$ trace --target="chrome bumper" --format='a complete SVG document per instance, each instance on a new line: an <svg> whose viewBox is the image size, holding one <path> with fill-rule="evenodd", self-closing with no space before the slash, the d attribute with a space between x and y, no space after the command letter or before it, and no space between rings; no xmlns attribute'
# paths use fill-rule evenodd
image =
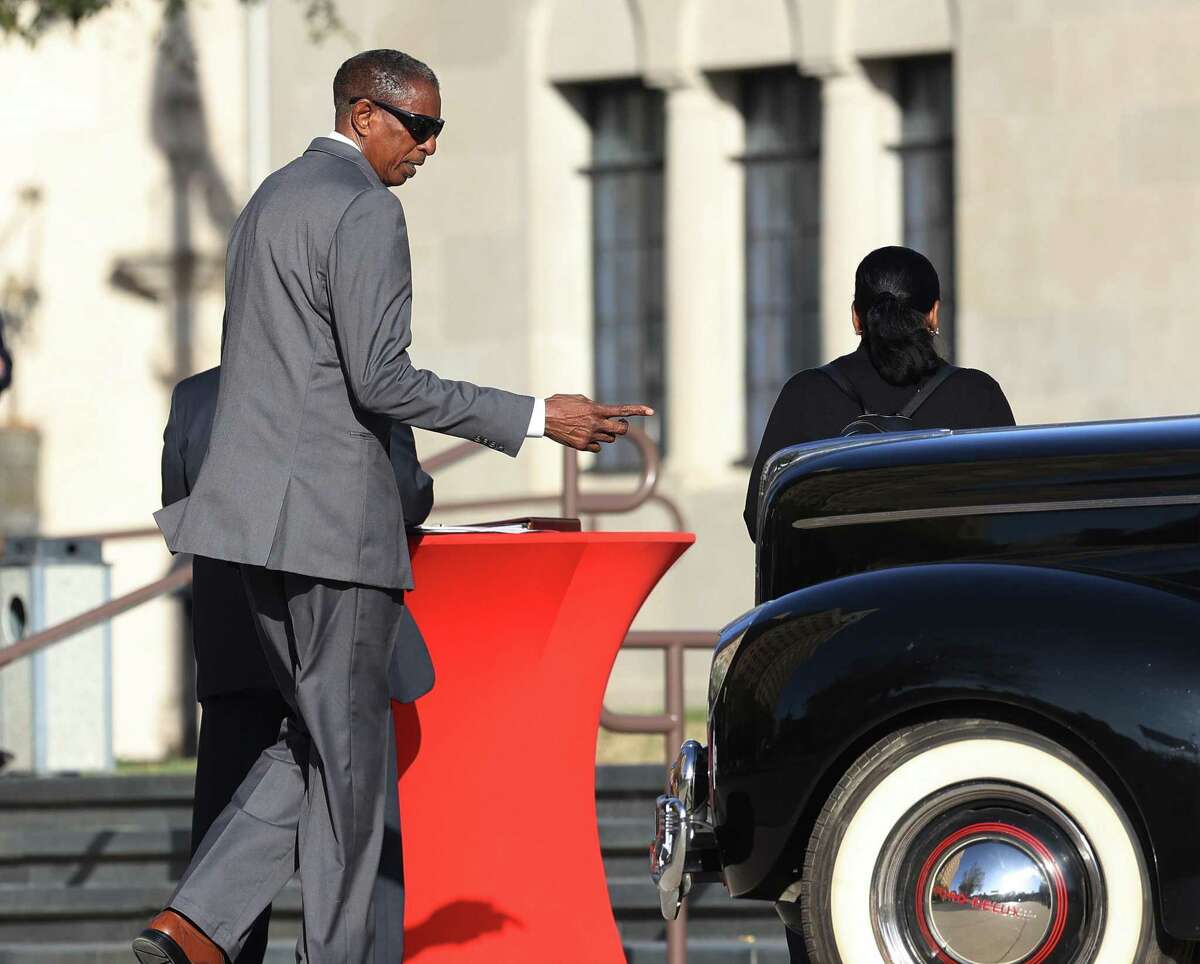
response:
<svg viewBox="0 0 1200 964"><path fill-rule="evenodd" d="M690 740L684 743L668 777L667 792L656 799L656 835L650 850L650 874L658 890L662 915L667 920L674 920L695 879L715 877L713 868L718 866L715 839L708 817L707 750L697 742Z"/></svg>

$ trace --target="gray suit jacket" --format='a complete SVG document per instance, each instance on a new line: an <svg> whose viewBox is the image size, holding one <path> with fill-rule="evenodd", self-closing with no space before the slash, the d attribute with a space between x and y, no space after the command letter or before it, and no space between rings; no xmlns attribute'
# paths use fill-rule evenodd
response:
<svg viewBox="0 0 1200 964"><path fill-rule="evenodd" d="M197 667L196 697L202 701L211 696L256 689L276 690L276 684L260 644L238 565L197 555L193 564L192 601L193 646ZM220 368L213 368L180 381L172 392L170 415L164 433L161 469L163 506L187 497L196 483L207 452L220 384ZM388 673L391 699L408 703L432 689L435 673L422 635L408 607L403 608ZM420 468L411 427L393 422L390 440L390 458L406 520L415 525L424 522L433 507L433 479Z"/></svg>
<svg viewBox="0 0 1200 964"><path fill-rule="evenodd" d="M357 150L328 138L316 138L302 156L266 178L233 226L228 252L221 385L208 455L192 494L154 514L170 549L321 578L389 588L412 588L402 508L386 449L392 420L471 440L513 456L520 450L533 408L533 398L438 377L413 366L408 354L412 289L404 211Z"/></svg>

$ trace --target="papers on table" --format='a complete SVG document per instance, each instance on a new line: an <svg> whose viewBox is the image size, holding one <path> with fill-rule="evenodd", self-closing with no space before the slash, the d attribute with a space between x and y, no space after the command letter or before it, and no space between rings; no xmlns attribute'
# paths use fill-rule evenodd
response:
<svg viewBox="0 0 1200 964"><path fill-rule="evenodd" d="M432 524L414 527L411 531L424 535L475 533L494 534L508 534L529 533L539 531L520 524L500 525L452 525Z"/></svg>
<svg viewBox="0 0 1200 964"><path fill-rule="evenodd" d="M431 524L410 528L410 531L420 534L449 534L470 533L485 534L489 533L502 534L511 534L554 531L559 532L581 532L580 520L576 518L538 517L496 520L477 524Z"/></svg>

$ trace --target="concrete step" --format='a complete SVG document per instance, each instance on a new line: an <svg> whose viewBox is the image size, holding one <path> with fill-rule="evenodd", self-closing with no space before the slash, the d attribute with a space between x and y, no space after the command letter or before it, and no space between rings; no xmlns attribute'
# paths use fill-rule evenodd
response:
<svg viewBox="0 0 1200 964"><path fill-rule="evenodd" d="M633 795L637 796L655 798L664 791L667 773L667 767L656 764L610 764L596 767L596 789L598 798Z"/></svg>
<svg viewBox="0 0 1200 964"><path fill-rule="evenodd" d="M73 809L117 804L132 808L153 808L164 804L190 806L194 781L193 775L186 773L161 775L33 776L20 774L0 776L0 811L23 808ZM596 769L596 799L654 798L664 790L666 768L655 764L602 765Z"/></svg>
<svg viewBox="0 0 1200 964"><path fill-rule="evenodd" d="M689 941L712 940L740 943L763 942L784 942L784 926L775 914L759 919L733 918L701 918L689 917L688 924ZM625 944L647 943L660 943L666 940L666 929L660 916L617 920L618 930Z"/></svg>
<svg viewBox="0 0 1200 964"><path fill-rule="evenodd" d="M654 828L652 819L602 817L599 822L599 833L605 871L608 879L624 878L635 879L642 877L649 881L649 849L653 836Z"/></svg>
<svg viewBox="0 0 1200 964"><path fill-rule="evenodd" d="M622 878L631 879L639 879L644 876L649 882L649 862L647 853L643 852L635 855L618 854L618 855L605 854L603 860L607 880Z"/></svg>
<svg viewBox="0 0 1200 964"><path fill-rule="evenodd" d="M171 884L142 883L137 885L118 886L0 886L0 943L60 943L66 934L81 942L118 941L133 933L165 904L173 888ZM779 936L781 926L770 903L731 900L720 885L699 885L689 899L689 931L697 938L707 937L771 939ZM665 926L659 914L657 896L649 881L640 878L611 880L609 889L620 931L629 940L661 940L665 935ZM293 880L274 903L272 934L278 938L294 938L298 926L300 902L299 885Z"/></svg>
<svg viewBox="0 0 1200 964"><path fill-rule="evenodd" d="M0 885L0 947L15 943L66 943L101 943L127 940L164 906L175 888L171 883L127 884L123 886L76 887ZM287 885L273 904L272 935L284 939L296 937L299 927L300 893L298 884L294 880Z"/></svg>
<svg viewBox="0 0 1200 964"><path fill-rule="evenodd" d="M5 831L114 829L161 829L190 825L193 778L190 774L175 775L67 776L36 777L21 775L0 777L0 825Z"/></svg>
<svg viewBox="0 0 1200 964"><path fill-rule="evenodd" d="M641 821L643 825L650 828L649 833L653 835L654 825L655 796L597 798L597 819L617 819Z"/></svg>
<svg viewBox="0 0 1200 964"><path fill-rule="evenodd" d="M186 862L190 839L191 775L167 776L0 778L0 964L22 961L107 964L110 960L128 961L127 940L164 904ZM600 838L614 911L623 939L629 943L630 960L643 964L665 959L665 927L647 871L647 852L653 833L653 802L663 786L662 766L601 766L596 773ZM690 897L690 934L696 946L692 961L775 962L782 945L782 927L770 904L730 900L721 885L703 885ZM299 889L293 881L277 901L271 933L290 962L291 943L299 929Z"/></svg>
<svg viewBox="0 0 1200 964"><path fill-rule="evenodd" d="M99 859L127 859L133 857L173 856L187 853L190 845L191 822L187 820L150 821L149 825L121 824L111 827L62 828L14 828L6 821L0 831L0 862L34 861L71 859L85 855ZM648 818L599 817L599 833L602 850L614 853L646 853L654 834L653 814Z"/></svg>
<svg viewBox="0 0 1200 964"><path fill-rule="evenodd" d="M7 810L0 807L0 824L5 831L52 830L68 827L79 830L90 829L168 829L180 826L190 826L191 814L191 802L179 805L161 805L157 807L132 808L121 806L89 808L56 808L20 810Z"/></svg>
<svg viewBox="0 0 1200 964"><path fill-rule="evenodd" d="M0 944L0 964L132 964L133 956L130 947L130 939L117 942L74 944L42 944L22 943ZM295 964L294 941L273 941L269 945L263 964Z"/></svg>
<svg viewBox="0 0 1200 964"><path fill-rule="evenodd" d="M730 898L722 885L716 883L698 884L688 898L689 935L698 938L723 938L729 940L760 940L783 939L782 925L771 902L736 900ZM630 878L615 878L608 881L609 893L619 930L625 940L665 940L665 923L661 916L657 893L646 875Z"/></svg>
<svg viewBox="0 0 1200 964"><path fill-rule="evenodd" d="M60 829L85 830L93 827L157 829L190 825L193 777L187 775L63 777L0 776L0 825L7 831L30 829ZM597 813L600 818L639 820L653 833L653 802L662 789L664 769L653 765L616 765L597 768Z"/></svg>
<svg viewBox="0 0 1200 964"><path fill-rule="evenodd" d="M6 775L0 778L0 810L32 807L58 809L114 805L136 808L156 807L165 804L181 804L190 806L195 778L190 774L54 776Z"/></svg>
<svg viewBox="0 0 1200 964"><path fill-rule="evenodd" d="M620 851L648 851L650 844L654 838L654 807L651 803L646 813L636 816L609 816L605 814L600 814L600 845L603 850Z"/></svg>
<svg viewBox="0 0 1200 964"><path fill-rule="evenodd" d="M785 939L781 938L777 940L747 941L712 939L688 939L688 964L789 964L790 958ZM628 941L624 944L628 964L666 964L666 944L660 941Z"/></svg>
<svg viewBox="0 0 1200 964"><path fill-rule="evenodd" d="M731 899L721 883L702 883L695 886L688 898L689 912L692 917L699 915L725 915L734 910L748 916L775 915L774 906L771 902L738 900ZM614 909L634 913L650 910L659 913L659 902L656 889L647 874L629 878L615 878L608 881L609 894Z"/></svg>
<svg viewBox="0 0 1200 964"><path fill-rule="evenodd" d="M177 879L186 866L190 843L190 819L187 824L171 823L152 828L98 827L70 830L39 828L0 831L0 884L16 884L78 886L106 884L119 885L133 881L165 884Z"/></svg>
<svg viewBox="0 0 1200 964"><path fill-rule="evenodd" d="M645 832L647 846L654 830L654 801L663 791L666 775L665 768L660 765L608 765L596 768L596 796L597 816L602 819L619 819L640 821L649 829Z"/></svg>
<svg viewBox="0 0 1200 964"><path fill-rule="evenodd" d="M0 884L62 884L68 886L108 884L119 885L130 881L166 883L178 879L187 862L190 845L190 818L186 821L153 821L157 826L90 827L82 829L52 829L45 827L0 830ZM654 827L644 819L601 818L598 831L608 876L635 876L646 871L648 849Z"/></svg>
<svg viewBox="0 0 1200 964"><path fill-rule="evenodd" d="M0 944L0 964L130 964L132 959L128 941L76 944L36 944L24 943ZM735 941L715 939L689 940L689 964L790 964L785 941ZM625 944L627 964L666 964L666 945L660 941L630 941ZM293 964L295 959L293 941L271 940L264 964Z"/></svg>
<svg viewBox="0 0 1200 964"><path fill-rule="evenodd" d="M191 827L190 819L186 822L170 822L160 826L142 827L118 826L113 828L0 830L0 862L64 860L78 858L84 855L98 859L121 859L169 856L189 852Z"/></svg>

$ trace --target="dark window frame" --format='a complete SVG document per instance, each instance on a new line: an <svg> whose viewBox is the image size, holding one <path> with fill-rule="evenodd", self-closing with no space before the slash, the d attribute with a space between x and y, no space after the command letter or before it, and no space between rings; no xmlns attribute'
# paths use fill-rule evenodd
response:
<svg viewBox="0 0 1200 964"><path fill-rule="evenodd" d="M664 415L667 387L665 284L665 95L635 80L591 84L581 89L585 113L592 135L591 163L582 171L591 181L591 210L592 304L595 394L599 400L614 403L646 403L659 413L642 424L665 456L668 442ZM637 471L641 457L631 444L624 442L605 447L595 460L594 471L614 473Z"/></svg>
<svg viewBox="0 0 1200 964"><path fill-rule="evenodd" d="M739 100L746 126L745 151L735 159L743 166L745 184L743 242L745 290L744 439L747 465L757 450L771 410L784 384L797 371L820 364L821 340L820 254L822 223L821 198L821 90L819 80L801 75L795 68L783 67L742 72L739 76Z"/></svg>
<svg viewBox="0 0 1200 964"><path fill-rule="evenodd" d="M901 118L900 140L891 146L900 163L903 244L925 253L933 263L941 280L942 298L939 319L944 354L953 361L956 337L957 291L957 216L954 96L954 62L951 54L900 58L894 61L896 71L895 94Z"/></svg>

